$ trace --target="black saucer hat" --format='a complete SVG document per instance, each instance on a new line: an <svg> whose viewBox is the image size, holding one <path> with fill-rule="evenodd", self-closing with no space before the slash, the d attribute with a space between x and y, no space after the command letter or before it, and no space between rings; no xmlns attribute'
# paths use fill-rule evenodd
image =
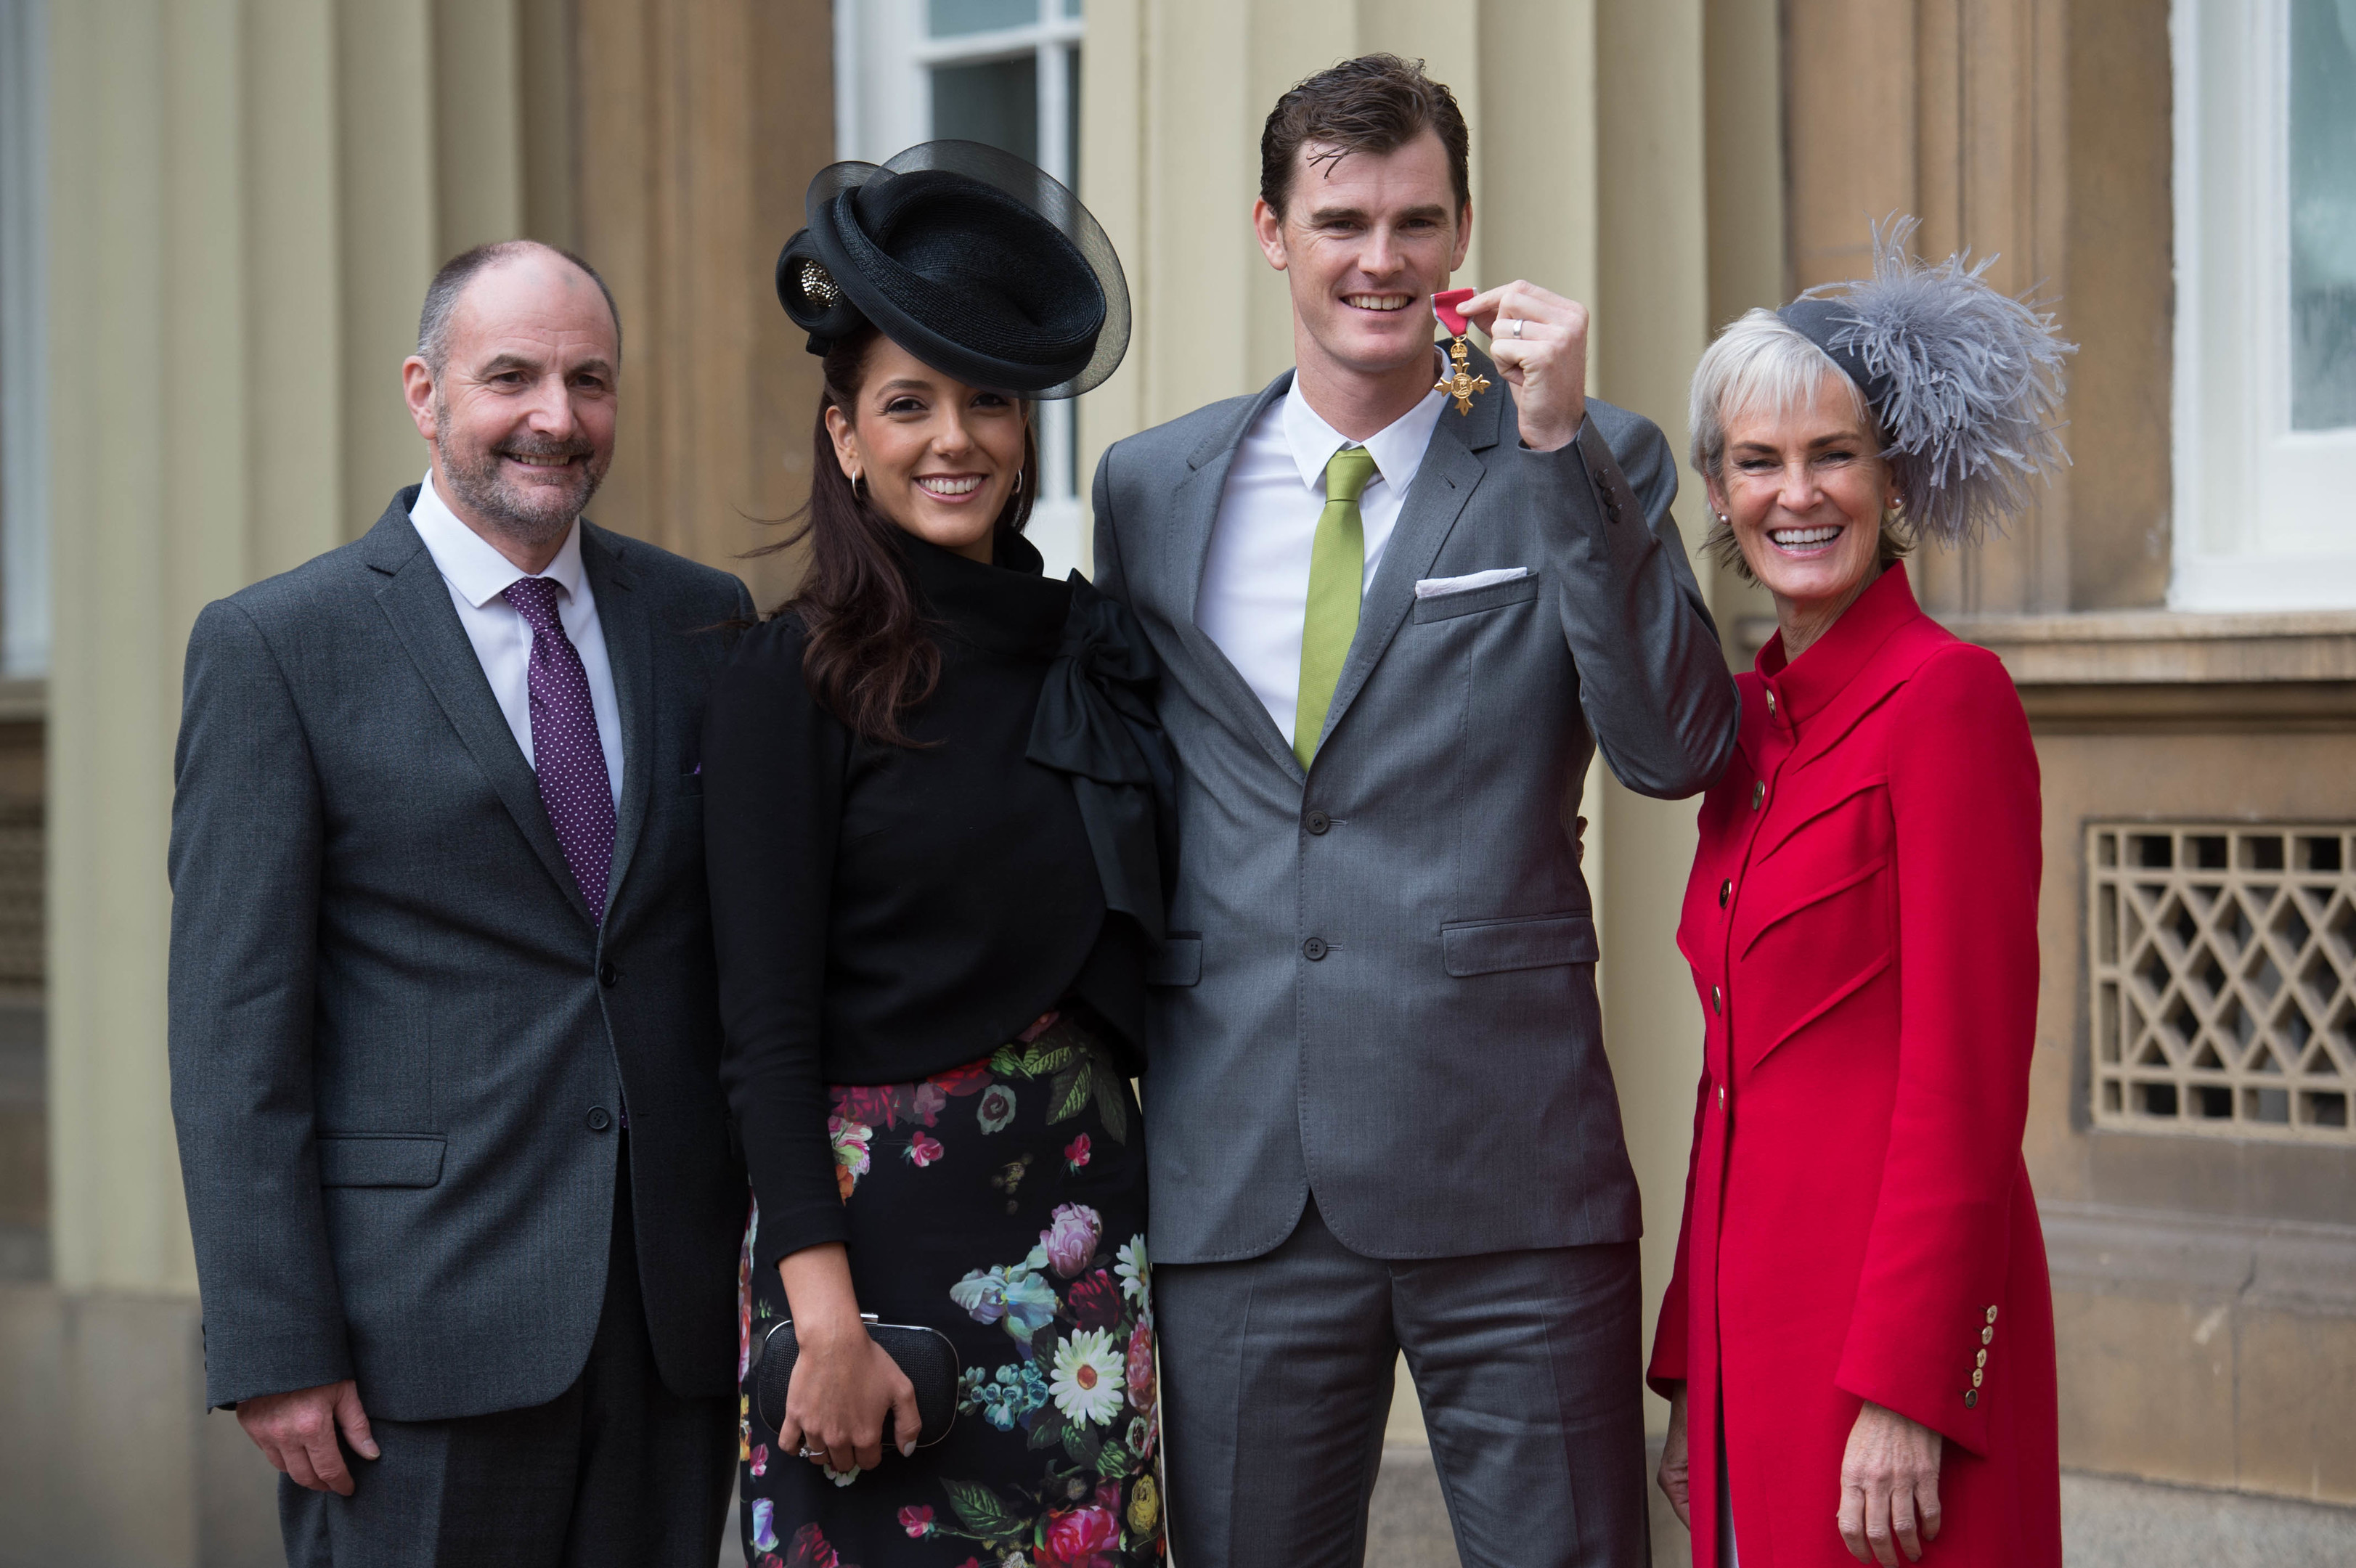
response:
<svg viewBox="0 0 2356 1568"><path fill-rule="evenodd" d="M909 148L882 165L842 161L819 171L806 194L806 222L779 254L776 281L779 299L817 355L868 324L932 367L968 383L1037 399L1072 398L1102 383L1124 356L1130 331L1130 300L1117 255L1100 226L1068 189L1019 156L971 141L934 141Z"/></svg>

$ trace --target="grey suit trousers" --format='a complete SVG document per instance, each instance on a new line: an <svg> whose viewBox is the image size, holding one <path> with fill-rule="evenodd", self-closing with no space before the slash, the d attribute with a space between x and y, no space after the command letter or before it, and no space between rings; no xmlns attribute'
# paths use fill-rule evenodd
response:
<svg viewBox="0 0 2356 1568"><path fill-rule="evenodd" d="M664 1385L648 1332L633 1235L626 1153L617 1179L612 1254L600 1317L585 1368L569 1389L544 1405L441 1421L370 1421L382 1456L371 1462L346 1451L357 1484L349 1499L280 1481L280 1519L290 1568L712 1568L723 1542L736 1448L735 1409L725 1398L682 1398Z"/></svg>
<svg viewBox="0 0 2356 1568"><path fill-rule="evenodd" d="M1270 1253L1236 1263L1155 1266L1172 1550L1182 1568L1356 1568L1364 1560L1368 1511L1400 1351L1423 1395L1427 1424L1461 1559L1469 1568L1643 1568L1650 1562L1644 1443L1638 1377L1642 1303L1635 1242L1429 1259L1383 1260L1353 1253L1333 1235L1312 1200L1292 1235Z"/></svg>

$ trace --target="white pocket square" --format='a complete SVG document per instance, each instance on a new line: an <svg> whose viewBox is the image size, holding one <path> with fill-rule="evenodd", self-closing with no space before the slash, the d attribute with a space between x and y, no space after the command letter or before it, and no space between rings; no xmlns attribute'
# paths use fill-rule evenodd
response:
<svg viewBox="0 0 2356 1568"><path fill-rule="evenodd" d="M1491 570L1449 578L1420 580L1413 586L1416 599L1427 599L1456 594L1527 577L1530 573L1526 566Z"/></svg>

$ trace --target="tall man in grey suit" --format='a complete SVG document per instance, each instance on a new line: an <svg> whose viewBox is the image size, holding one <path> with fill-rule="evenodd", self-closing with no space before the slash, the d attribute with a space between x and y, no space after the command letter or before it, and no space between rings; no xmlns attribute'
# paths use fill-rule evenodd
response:
<svg viewBox="0 0 2356 1568"><path fill-rule="evenodd" d="M1356 1564L1399 1350L1414 1374L1465 1563L1638 1565L1648 1561L1639 1358L1638 1198L1600 1035L1594 928L1576 838L1581 781L1596 746L1628 786L1664 798L1704 789L1733 748L1737 697L1669 512L1676 470L1655 426L1584 394L1585 312L1524 282L1483 293L1462 307L1495 343L1467 414L1440 390L1428 298L1464 258L1471 219L1465 123L1448 91L1398 59L1370 56L1308 79L1280 101L1266 126L1258 239L1290 286L1298 366L1257 395L1215 405L1112 446L1095 479L1098 582L1135 610L1164 667L1159 711L1180 759L1180 868L1158 984L1145 1100L1173 1552L1190 1564Z"/></svg>
<svg viewBox="0 0 2356 1568"><path fill-rule="evenodd" d="M173 1100L203 1296L209 1406L229 1407L275 1467L291 1564L697 1564L714 1563L735 1460L734 1282L745 1192L715 1073L719 1040L695 753L705 686L750 598L734 578L593 527L579 516L612 458L621 329L602 283L577 259L523 241L462 255L434 281L404 382L432 465L358 541L207 607L189 642L174 811L170 1039Z"/></svg>

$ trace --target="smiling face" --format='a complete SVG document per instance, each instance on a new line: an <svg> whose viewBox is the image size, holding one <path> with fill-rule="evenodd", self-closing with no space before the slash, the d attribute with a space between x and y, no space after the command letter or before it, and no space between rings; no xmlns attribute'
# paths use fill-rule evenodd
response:
<svg viewBox="0 0 2356 1568"><path fill-rule="evenodd" d="M1339 371L1379 378L1411 367L1419 375L1430 363L1433 327L1428 295L1443 289L1469 246L1471 208L1456 203L1446 148L1437 133L1428 130L1389 153L1345 152L1313 141L1301 147L1283 213L1256 201L1253 219L1269 263L1286 272L1295 316L1297 358L1308 374L1312 357Z"/></svg>
<svg viewBox="0 0 2356 1568"><path fill-rule="evenodd" d="M851 412L830 405L825 414L838 461L855 487L862 477L871 504L896 526L933 544L985 563L991 560L994 528L1023 470L1028 431L1025 406L1010 394L970 387L928 366L886 337L878 337L868 357Z"/></svg>
<svg viewBox="0 0 2356 1568"><path fill-rule="evenodd" d="M1770 405L1727 411L1727 442L1719 475L1708 484L1712 508L1726 517L1752 574L1786 607L1804 616L1838 612L1878 576L1881 517L1900 497L1861 400L1845 377L1828 369L1806 403L1778 411Z"/></svg>
<svg viewBox="0 0 2356 1568"><path fill-rule="evenodd" d="M402 367L408 400L419 432L433 443L437 486L459 516L495 544L535 555L560 543L611 465L615 440L617 336L613 315L595 282L555 252L533 249L491 263L468 283L454 308L440 367L412 356Z"/></svg>

